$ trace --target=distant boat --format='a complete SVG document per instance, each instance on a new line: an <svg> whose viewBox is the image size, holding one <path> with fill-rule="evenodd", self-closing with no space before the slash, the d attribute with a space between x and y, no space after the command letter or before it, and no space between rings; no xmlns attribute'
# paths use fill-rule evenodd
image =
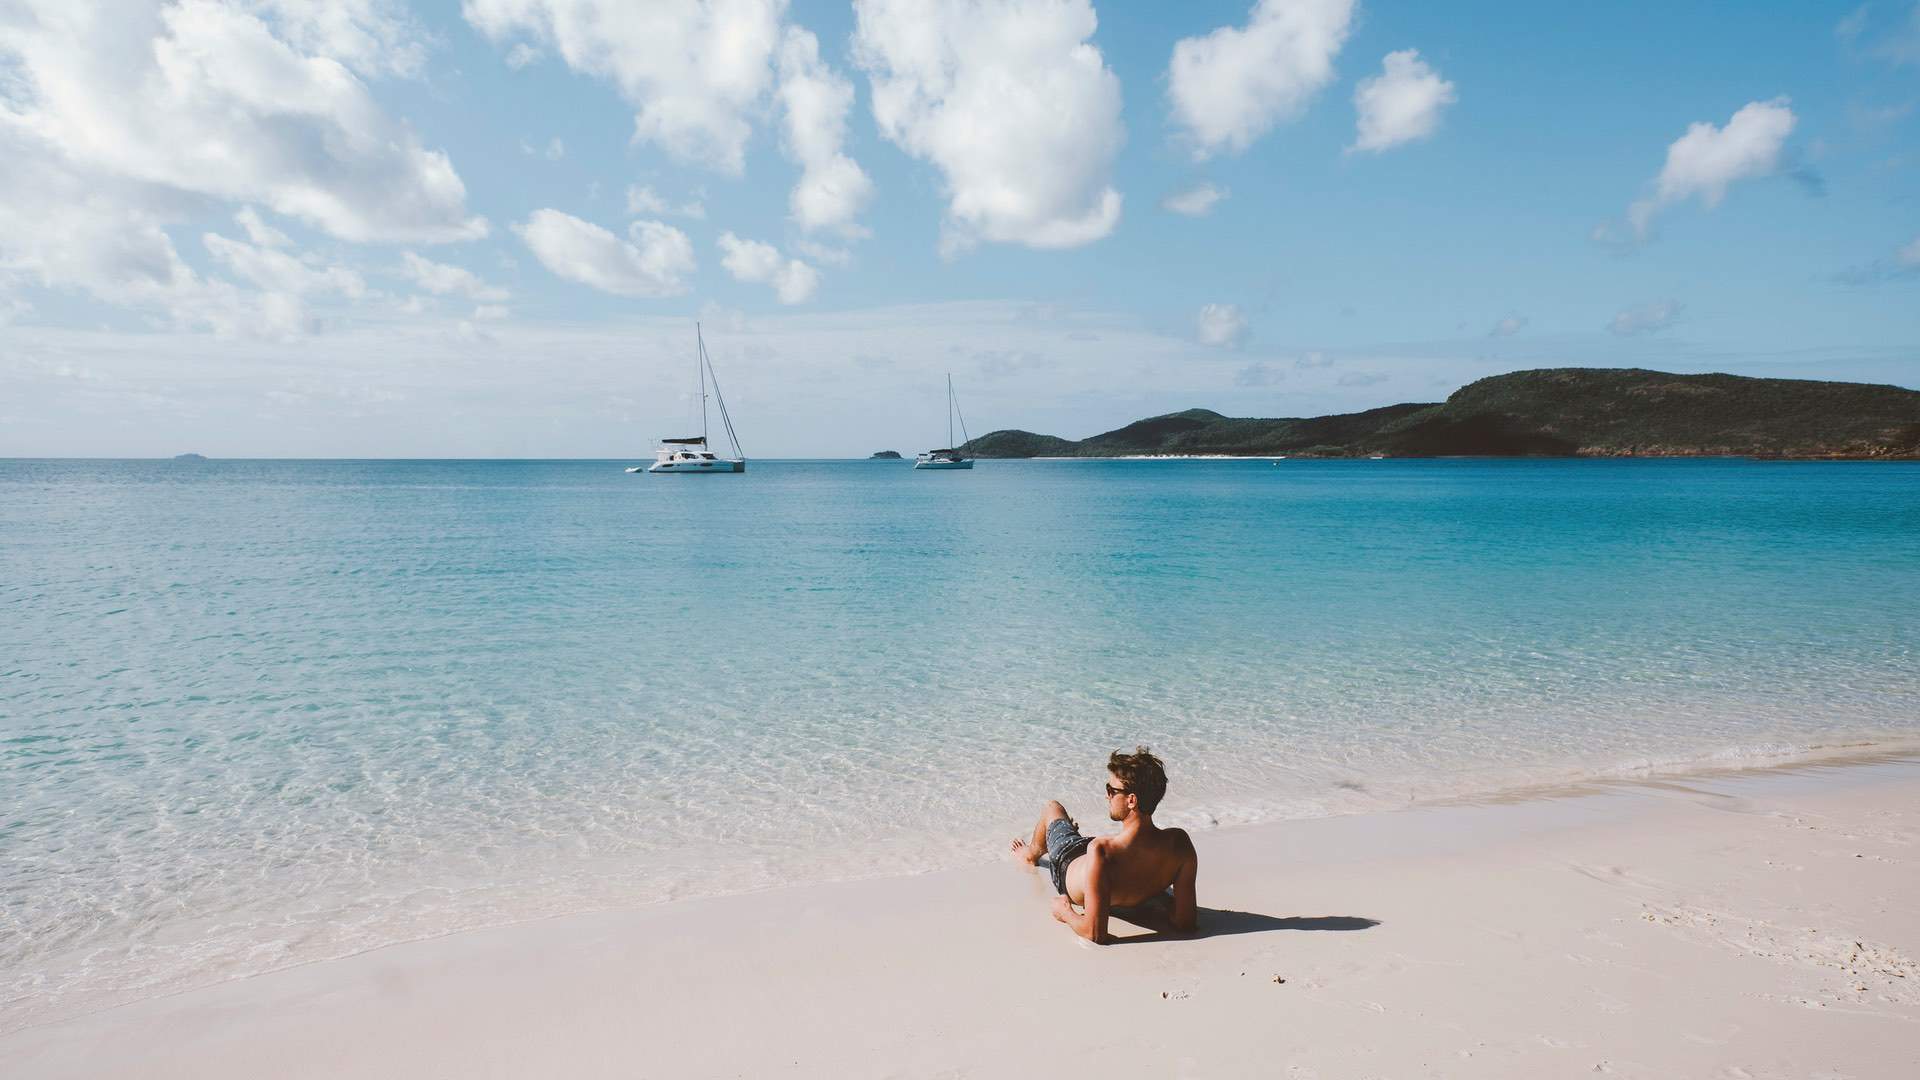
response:
<svg viewBox="0 0 1920 1080"><path fill-rule="evenodd" d="M702 433L699 437L663 438L654 463L643 470L649 473L737 474L745 472L746 460L741 450L703 340L699 324L696 323L696 363L702 415ZM735 455L731 458L720 458L708 448L707 386L710 381L723 421L723 425ZM626 468L628 474L642 472L641 465Z"/></svg>
<svg viewBox="0 0 1920 1080"><path fill-rule="evenodd" d="M950 446L946 448L934 449L920 454L915 458L914 470L940 470L973 469L975 459L965 456L964 451ZM948 377L947 394L949 430L948 443L952 443L953 425L959 410L949 373ZM961 434L969 441L964 423L964 418L960 417Z"/></svg>

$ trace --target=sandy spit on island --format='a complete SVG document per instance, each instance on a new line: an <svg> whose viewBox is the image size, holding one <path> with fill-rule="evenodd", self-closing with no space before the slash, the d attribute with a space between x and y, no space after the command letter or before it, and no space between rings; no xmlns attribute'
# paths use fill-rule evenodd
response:
<svg viewBox="0 0 1920 1080"><path fill-rule="evenodd" d="M1164 941L1116 923L1126 938L1108 948L1082 943L1048 918L1042 881L1010 863L913 877L801 887L474 931L300 967L22 1030L0 1038L0 1059L10 1077L1022 1077L1911 1077L1920 1070L1920 763L1909 757L1585 787L1530 797L1200 833L1202 938Z"/></svg>

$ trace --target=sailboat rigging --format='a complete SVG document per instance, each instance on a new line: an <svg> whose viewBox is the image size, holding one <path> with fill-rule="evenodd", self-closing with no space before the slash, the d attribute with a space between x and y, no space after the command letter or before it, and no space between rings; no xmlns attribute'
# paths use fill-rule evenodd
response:
<svg viewBox="0 0 1920 1080"><path fill-rule="evenodd" d="M701 410L701 435L697 437L662 438L655 462L643 470L649 473L744 473L746 462L707 351L700 325L696 323L696 364ZM733 451L733 458L720 458L709 449L709 416L707 404L709 382L723 422L723 426ZM642 471L641 466L631 466L626 471L631 474Z"/></svg>
<svg viewBox="0 0 1920 1080"><path fill-rule="evenodd" d="M972 469L975 461L960 449L953 447L953 426L955 418L959 417L961 433L965 440L970 442L952 385L950 373L947 378L947 396L949 435L947 448L929 450L918 455L914 466L915 470L941 470Z"/></svg>

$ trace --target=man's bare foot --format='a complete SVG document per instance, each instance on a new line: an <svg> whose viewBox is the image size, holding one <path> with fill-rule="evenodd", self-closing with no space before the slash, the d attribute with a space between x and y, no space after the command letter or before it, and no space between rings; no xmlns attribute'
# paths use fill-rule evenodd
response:
<svg viewBox="0 0 1920 1080"><path fill-rule="evenodd" d="M1041 853L1034 850L1025 839L1016 838L1011 841L1010 852L1012 857L1030 867L1036 865Z"/></svg>

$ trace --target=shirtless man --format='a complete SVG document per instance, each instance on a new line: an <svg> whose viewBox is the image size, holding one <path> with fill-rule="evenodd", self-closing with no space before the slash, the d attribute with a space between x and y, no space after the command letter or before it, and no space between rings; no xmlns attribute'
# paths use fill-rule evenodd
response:
<svg viewBox="0 0 1920 1080"><path fill-rule="evenodd" d="M1053 917L1095 944L1106 944L1109 913L1115 907L1134 907L1159 898L1172 886L1172 905L1164 926L1153 927L1188 933L1196 928L1196 898L1197 854L1185 830L1158 828L1151 816L1164 794L1167 782L1162 762L1141 745L1134 754L1113 753L1108 761L1107 812L1111 820L1122 823L1118 835L1087 839L1058 801L1047 803L1030 839L1013 839L1012 854L1031 867L1046 857L1057 895L1052 904Z"/></svg>

